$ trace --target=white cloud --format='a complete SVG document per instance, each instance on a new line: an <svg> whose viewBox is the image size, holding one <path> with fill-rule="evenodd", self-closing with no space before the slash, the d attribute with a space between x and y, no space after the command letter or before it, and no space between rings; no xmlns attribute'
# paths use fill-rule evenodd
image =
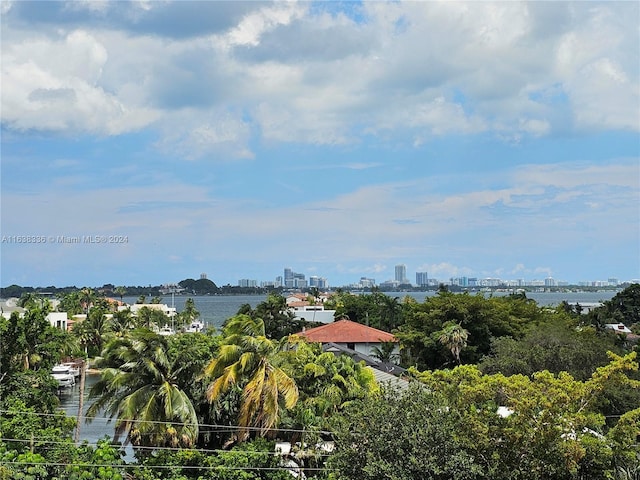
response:
<svg viewBox="0 0 640 480"><path fill-rule="evenodd" d="M306 9L303 4L292 2L281 2L269 7L260 8L256 11L246 15L235 28L230 31L221 41L224 44L232 46L257 46L260 42L260 38L264 33L280 26L287 25L296 19L301 18Z"/></svg>
<svg viewBox="0 0 640 480"><path fill-rule="evenodd" d="M152 122L158 116L152 109L129 107L97 85L108 57L106 49L91 35L84 31L75 31L55 41L31 40L3 47L2 77L3 91L2 100L3 122L18 130L49 130L67 133L76 132L88 132L103 135L113 135L141 128Z"/></svg>
<svg viewBox="0 0 640 480"><path fill-rule="evenodd" d="M423 2L364 2L359 23L342 14L317 13L306 4L291 2L270 4L258 2L224 33L177 39L120 31L104 22L101 30L77 29L51 37L10 26L3 33L3 123L17 130L40 129L113 135L155 125L171 130L182 127L184 108L197 108L214 117L221 111L242 111L243 120L223 127L225 136L244 143L233 148L244 156L249 155L248 143L256 132L266 141L337 145L357 142L373 133L386 143L404 142L419 147L435 136L492 132L515 143L527 136L540 137L573 128L594 130L639 129L638 57L637 4L563 4ZM177 135L178 149L193 148L185 157L207 156L203 143L220 143L220 128L214 128L205 120L188 141L186 135ZM73 8L94 9L97 16L106 9L104 3L85 2ZM165 7L165 3L144 4L156 13ZM140 22L152 12L137 7ZM331 46L335 37L342 40L342 49ZM332 54L323 57L323 44L329 47ZM251 135L246 134L247 123L254 123ZM56 92L71 94L54 98Z"/></svg>

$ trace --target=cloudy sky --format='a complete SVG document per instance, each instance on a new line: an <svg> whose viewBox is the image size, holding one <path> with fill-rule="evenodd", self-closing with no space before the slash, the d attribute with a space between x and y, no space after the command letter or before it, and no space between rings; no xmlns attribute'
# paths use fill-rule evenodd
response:
<svg viewBox="0 0 640 480"><path fill-rule="evenodd" d="M410 281L418 270L440 280L463 276L579 281L640 278L640 191L639 2L498 2L335 2L1 1L2 229L1 285L62 286L153 285L206 275L219 285L236 284L239 279L274 280L287 266L300 273L326 277L330 285L346 285L366 276L380 282L393 278L395 264L405 263ZM79 238L81 243L63 243L61 237Z"/></svg>

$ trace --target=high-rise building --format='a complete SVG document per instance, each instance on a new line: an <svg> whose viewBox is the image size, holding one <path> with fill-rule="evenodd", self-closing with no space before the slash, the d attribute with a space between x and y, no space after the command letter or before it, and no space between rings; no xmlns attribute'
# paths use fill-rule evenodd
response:
<svg viewBox="0 0 640 480"><path fill-rule="evenodd" d="M403 284L408 283L408 281L406 277L406 265L402 264L400 264L395 266L395 281L400 283Z"/></svg>
<svg viewBox="0 0 640 480"><path fill-rule="evenodd" d="M287 288L294 288L294 273L292 269L290 268L285 268L284 271L284 287Z"/></svg>
<svg viewBox="0 0 640 480"><path fill-rule="evenodd" d="M428 286L429 284L428 273L426 272L416 272L416 285L421 286Z"/></svg>
<svg viewBox="0 0 640 480"><path fill-rule="evenodd" d="M327 287L327 282L326 278L322 277L314 276L310 276L309 281L309 286L311 287L315 287L321 289L326 289Z"/></svg>
<svg viewBox="0 0 640 480"><path fill-rule="evenodd" d="M358 286L361 288L370 288L376 286L376 282L375 279L371 278L361 277Z"/></svg>

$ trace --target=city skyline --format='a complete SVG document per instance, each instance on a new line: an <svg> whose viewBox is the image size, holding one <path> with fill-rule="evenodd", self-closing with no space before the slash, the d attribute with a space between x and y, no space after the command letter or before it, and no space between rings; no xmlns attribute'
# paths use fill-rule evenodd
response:
<svg viewBox="0 0 640 480"><path fill-rule="evenodd" d="M161 2L2 2L0 7L1 93L0 285L96 285L106 281L128 286L191 278L204 270L218 283L234 285L241 279L268 280L288 265L301 274L326 278L330 285L347 285L360 279L395 280L395 265L405 264L409 282L417 271L428 272L430 278L555 278L571 282L640 278L640 43L638 2Z"/></svg>

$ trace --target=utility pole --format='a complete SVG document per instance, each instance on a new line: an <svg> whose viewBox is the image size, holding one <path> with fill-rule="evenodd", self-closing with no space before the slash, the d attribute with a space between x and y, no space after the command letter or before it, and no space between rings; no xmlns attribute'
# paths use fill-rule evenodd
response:
<svg viewBox="0 0 640 480"><path fill-rule="evenodd" d="M80 366L80 383L79 400L77 416L77 421L74 438L76 445L78 445L80 439L81 421L83 417L84 390L85 386L85 369L86 371L85 363L85 359L82 359Z"/></svg>

